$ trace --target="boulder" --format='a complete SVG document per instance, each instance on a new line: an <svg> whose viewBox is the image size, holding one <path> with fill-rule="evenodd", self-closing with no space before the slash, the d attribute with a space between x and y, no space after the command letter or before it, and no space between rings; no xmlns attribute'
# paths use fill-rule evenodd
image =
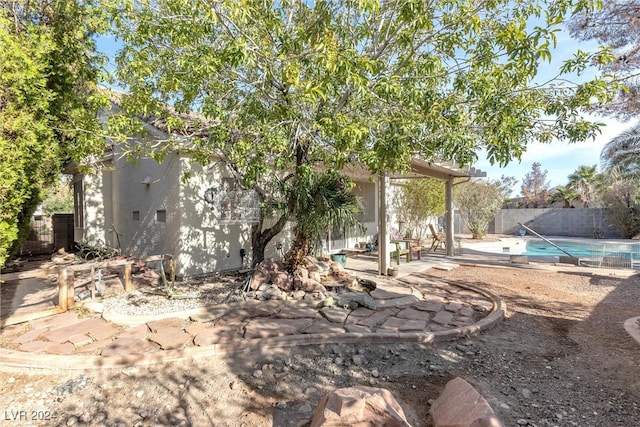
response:
<svg viewBox="0 0 640 427"><path fill-rule="evenodd" d="M303 267L298 267L298 269L296 271L296 276L300 277L305 278L305 279L309 277L309 271L307 268Z"/></svg>
<svg viewBox="0 0 640 427"><path fill-rule="evenodd" d="M452 380L447 383L443 392L433 403L430 409L430 414L432 418L434 427L503 427L501 423L488 403L470 384L463 379L458 377Z"/></svg>
<svg viewBox="0 0 640 427"><path fill-rule="evenodd" d="M252 276L250 286L251 290L255 290L259 289L261 285L269 283L271 275L269 272L264 269L261 269L259 265L254 272Z"/></svg>
<svg viewBox="0 0 640 427"><path fill-rule="evenodd" d="M293 290L293 284L294 280L292 275L284 271L276 271L271 273L270 282L276 286L280 289L287 292Z"/></svg>
<svg viewBox="0 0 640 427"><path fill-rule="evenodd" d="M336 390L322 398L317 406L310 427L367 426L411 427L406 418L402 409L391 393L387 389L362 386L355 386Z"/></svg>
<svg viewBox="0 0 640 427"><path fill-rule="evenodd" d="M315 292L327 292L326 288L320 283L310 278L306 279L301 278L297 277L299 278L295 278L293 283L294 289L312 293Z"/></svg>

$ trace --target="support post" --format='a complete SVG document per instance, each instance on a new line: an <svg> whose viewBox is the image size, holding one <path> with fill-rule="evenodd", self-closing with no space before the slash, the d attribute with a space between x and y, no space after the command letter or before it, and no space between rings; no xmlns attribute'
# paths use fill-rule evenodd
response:
<svg viewBox="0 0 640 427"><path fill-rule="evenodd" d="M387 270L390 264L390 252L389 254L390 239L388 227L389 220L388 213L388 189L390 178L384 173L380 173L378 177L378 272L382 275L387 275Z"/></svg>
<svg viewBox="0 0 640 427"><path fill-rule="evenodd" d="M446 252L447 256L454 256L454 184L454 177L450 175L447 178L445 188L445 194L446 212L445 217L446 245Z"/></svg>
<svg viewBox="0 0 640 427"><path fill-rule="evenodd" d="M124 272L125 292L128 292L133 291L132 278L132 263L127 263L124 268Z"/></svg>
<svg viewBox="0 0 640 427"><path fill-rule="evenodd" d="M67 268L61 268L58 273L59 301L59 305L62 310L66 311L74 306L74 285L73 281L74 275L73 271L71 271L71 278L69 274L70 270Z"/></svg>

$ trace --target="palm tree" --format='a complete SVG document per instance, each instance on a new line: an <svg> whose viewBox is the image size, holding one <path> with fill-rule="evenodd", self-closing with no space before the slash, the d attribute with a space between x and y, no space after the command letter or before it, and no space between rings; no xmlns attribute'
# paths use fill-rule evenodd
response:
<svg viewBox="0 0 640 427"><path fill-rule="evenodd" d="M609 141L602 150L600 156L605 170L609 170L617 166L622 172L624 176L632 178L640 176L640 122L631 128L623 132Z"/></svg>
<svg viewBox="0 0 640 427"><path fill-rule="evenodd" d="M570 181L568 187L577 192L585 207L589 207L589 205L593 203L595 195L595 189L600 178L599 174L598 174L596 165L591 166L581 165L568 177Z"/></svg>
<svg viewBox="0 0 640 427"><path fill-rule="evenodd" d="M334 170L330 170L320 173L313 172L309 166L301 166L296 185L291 188L289 198L289 208L295 218L294 239L292 246L285 256L285 263L289 272L294 272L302 262L305 256L319 250L322 246L322 241L327 231L346 231L350 229L356 230L360 224L358 216L362 211L362 206L359 198L351 192L352 184L351 180Z"/></svg>
<svg viewBox="0 0 640 427"><path fill-rule="evenodd" d="M551 202L561 202L564 204L563 208L571 208L571 201L578 199L580 196L576 191L571 188L563 186L557 186L551 197Z"/></svg>

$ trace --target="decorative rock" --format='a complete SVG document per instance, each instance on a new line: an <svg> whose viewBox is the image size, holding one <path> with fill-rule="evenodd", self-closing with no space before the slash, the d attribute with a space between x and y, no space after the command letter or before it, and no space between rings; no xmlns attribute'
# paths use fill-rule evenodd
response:
<svg viewBox="0 0 640 427"><path fill-rule="evenodd" d="M310 278L306 279L302 278L295 278L293 281L293 287L297 290L302 290L306 292L327 292L326 288L317 281L310 277Z"/></svg>
<svg viewBox="0 0 640 427"><path fill-rule="evenodd" d="M443 392L432 404L430 410L430 414L433 420L434 427L502 427L502 423L497 418L494 412L485 399L467 382L461 378L455 378L447 383Z"/></svg>
<svg viewBox="0 0 640 427"><path fill-rule="evenodd" d="M303 267L298 267L298 269L296 271L296 276L300 277L305 278L305 279L309 277L309 271L307 268Z"/></svg>
<svg viewBox="0 0 640 427"><path fill-rule="evenodd" d="M309 272L309 276L308 278L317 282L320 283L322 279L322 277L319 271L311 271Z"/></svg>
<svg viewBox="0 0 640 427"><path fill-rule="evenodd" d="M356 356L355 354L352 358L353 363L357 366L360 366L364 364L365 362L365 360L363 356L358 354Z"/></svg>
<svg viewBox="0 0 640 427"><path fill-rule="evenodd" d="M270 278L272 283L282 290L287 292L293 290L293 285L294 281L293 276L286 272L282 271L278 271L271 274Z"/></svg>
<svg viewBox="0 0 640 427"><path fill-rule="evenodd" d="M291 298L297 300L303 299L306 294L306 292L302 290L296 290L291 294Z"/></svg>
<svg viewBox="0 0 640 427"><path fill-rule="evenodd" d="M393 427L410 427L402 409L391 393L386 389L361 386L356 386L337 390L327 395L318 403L310 427L334 427L350 425L357 425L361 426L370 425Z"/></svg>

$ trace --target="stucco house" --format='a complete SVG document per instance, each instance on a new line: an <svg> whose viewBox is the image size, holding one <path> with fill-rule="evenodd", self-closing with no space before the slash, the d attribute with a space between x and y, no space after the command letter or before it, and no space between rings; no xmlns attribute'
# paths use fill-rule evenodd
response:
<svg viewBox="0 0 640 427"><path fill-rule="evenodd" d="M112 145L102 158L94 161L98 173L84 174L77 168L69 170L74 174L74 240L92 245L106 245L120 249L123 253L141 257L159 254L171 254L176 262L176 275L185 277L251 266L251 243L250 228L258 213L258 199L252 191L240 190L223 162L215 162L205 167L193 164L188 158L175 154L168 155L160 164L151 158L137 160L135 164L124 160L120 145ZM453 225L453 182L455 178L474 175L474 169L462 169L449 164L432 164L416 159L409 174L373 176L364 170L346 169L344 173L349 174L355 182L354 192L361 197L364 207L362 217L363 233L350 236L332 236L327 239L325 249L331 253L354 246L361 241L372 241L378 236L380 258L379 272L386 272L390 253L388 225L391 219L389 210L392 180L425 177L439 178L446 183L448 214ZM288 249L290 241L290 226L268 244L265 256L277 258ZM169 137L161 129L147 124L148 137L161 140Z"/></svg>

